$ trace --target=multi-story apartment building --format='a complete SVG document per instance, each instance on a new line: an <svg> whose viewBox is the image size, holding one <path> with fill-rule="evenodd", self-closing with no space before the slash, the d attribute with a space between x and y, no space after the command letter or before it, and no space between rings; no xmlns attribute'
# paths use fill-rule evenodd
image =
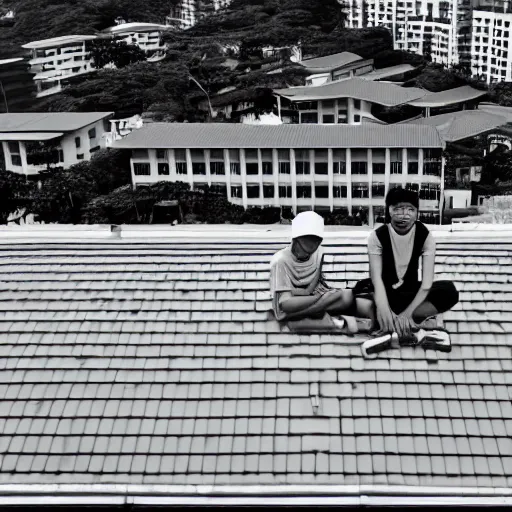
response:
<svg viewBox="0 0 512 512"><path fill-rule="evenodd" d="M228 200L245 208L257 206L276 206L291 207L295 213L305 210L330 211L343 208L349 213L356 213L362 209L368 213L370 224L384 213L384 198L390 187L399 185L417 190L421 194L420 218L426 222L439 222L444 172L442 152L444 145L435 127L413 125L369 126L269 125L152 123L114 143L114 147L132 149L131 168L134 187L165 180L187 182L194 190L209 186L224 194Z"/></svg>
<svg viewBox="0 0 512 512"><path fill-rule="evenodd" d="M162 60L165 56L165 45L162 41L162 33L168 30L170 27L166 25L147 23L122 23L104 30L103 33L111 36L130 44L136 45L145 52L148 61L153 61Z"/></svg>
<svg viewBox="0 0 512 512"><path fill-rule="evenodd" d="M473 10L473 25L471 45L471 74L482 78L488 83L500 81L512 81L512 50L509 46L512 40L512 12L510 8L505 6L501 10L497 8L484 10L483 7Z"/></svg>
<svg viewBox="0 0 512 512"><path fill-rule="evenodd" d="M172 7L170 13L166 19L166 24L176 28L185 29L192 27L199 20L201 16L211 11L216 11L230 4L231 0L181 0L180 3Z"/></svg>
<svg viewBox="0 0 512 512"><path fill-rule="evenodd" d="M67 79L83 74L88 73L93 70L90 57L90 42L98 37L94 35L72 35L31 42L21 46L32 51L32 57L29 62L37 90L37 98L61 92L63 82Z"/></svg>
<svg viewBox="0 0 512 512"><path fill-rule="evenodd" d="M383 26L389 29L393 36L394 48L430 56L433 62L449 65L459 64L469 66L470 52L471 0L345 0L342 5L347 17L346 26L356 28L379 26Z"/></svg>
<svg viewBox="0 0 512 512"><path fill-rule="evenodd" d="M45 170L51 161L52 166L67 168L74 164L90 159L93 153L106 145L105 133L109 131L108 120L114 113L108 112L74 113L20 113L0 114L0 167L30 177L37 176L41 170Z"/></svg>

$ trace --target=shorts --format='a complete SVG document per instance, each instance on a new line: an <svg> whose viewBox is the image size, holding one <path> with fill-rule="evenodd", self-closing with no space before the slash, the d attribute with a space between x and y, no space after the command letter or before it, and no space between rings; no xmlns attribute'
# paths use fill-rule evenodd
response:
<svg viewBox="0 0 512 512"><path fill-rule="evenodd" d="M446 280L434 281L428 295L425 300L431 303L436 308L439 314L449 310L459 302L459 293L452 281ZM419 282L414 285L406 289L400 288L396 290L392 289L387 290L388 303L395 314L399 314L405 310L411 303L414 299L422 283ZM366 298L373 300L373 285L370 279L366 279L358 282L354 288L354 293L355 297Z"/></svg>

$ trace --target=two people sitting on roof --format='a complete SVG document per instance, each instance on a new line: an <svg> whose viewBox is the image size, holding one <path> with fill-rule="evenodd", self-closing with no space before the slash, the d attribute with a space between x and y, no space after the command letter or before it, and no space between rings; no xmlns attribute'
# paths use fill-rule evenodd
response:
<svg viewBox="0 0 512 512"><path fill-rule="evenodd" d="M370 278L359 281L353 289L333 289L327 283L322 273L323 253L322 246L324 223L319 215L311 211L300 213L292 222L292 244L277 252L271 260L271 291L273 298L273 310L277 320L284 321L308 318L321 318L326 312L333 317L341 315L353 315L371 320L369 328L377 333L397 333L399 337L404 337L419 329L424 321L450 309L458 302L458 292L451 281L434 281L435 241L426 226L418 220L419 197L417 193L398 187L390 190L386 197L386 223L371 233L368 242L368 251L370 263ZM418 280L420 255L422 259L422 279Z"/></svg>

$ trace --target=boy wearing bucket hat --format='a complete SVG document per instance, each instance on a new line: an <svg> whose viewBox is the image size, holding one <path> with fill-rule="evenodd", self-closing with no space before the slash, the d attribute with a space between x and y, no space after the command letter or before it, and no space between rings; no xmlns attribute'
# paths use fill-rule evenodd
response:
<svg viewBox="0 0 512 512"><path fill-rule="evenodd" d="M322 217L313 211L306 211L297 215L292 222L292 240L289 246L277 252L271 260L271 272L270 281L273 300L272 306L276 319L280 321L297 320L307 318L320 318L327 313L332 316L335 324L339 327L343 327L343 320L340 324L335 317L355 309L356 304L352 291L348 289L332 289L326 283L322 274L323 252L321 245L324 234L324 222ZM359 298L358 316L369 318L369 314L364 312L366 303L366 312L372 312L372 302Z"/></svg>

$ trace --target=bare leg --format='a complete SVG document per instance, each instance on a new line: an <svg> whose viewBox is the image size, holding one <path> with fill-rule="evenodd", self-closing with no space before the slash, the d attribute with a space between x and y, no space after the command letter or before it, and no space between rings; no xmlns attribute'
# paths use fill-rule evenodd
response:
<svg viewBox="0 0 512 512"><path fill-rule="evenodd" d="M372 330L375 326L376 319L375 306L372 300L360 298L356 298L356 307L357 315L362 318L369 318L372 322L371 328Z"/></svg>
<svg viewBox="0 0 512 512"><path fill-rule="evenodd" d="M425 301L417 307L413 314L413 320L417 323L422 323L425 319L439 314L439 311L435 308L431 302Z"/></svg>
<svg viewBox="0 0 512 512"><path fill-rule="evenodd" d="M337 316L342 314L346 312L354 302L354 298L352 290L348 289L343 290L338 290L338 299L325 310L332 316Z"/></svg>

